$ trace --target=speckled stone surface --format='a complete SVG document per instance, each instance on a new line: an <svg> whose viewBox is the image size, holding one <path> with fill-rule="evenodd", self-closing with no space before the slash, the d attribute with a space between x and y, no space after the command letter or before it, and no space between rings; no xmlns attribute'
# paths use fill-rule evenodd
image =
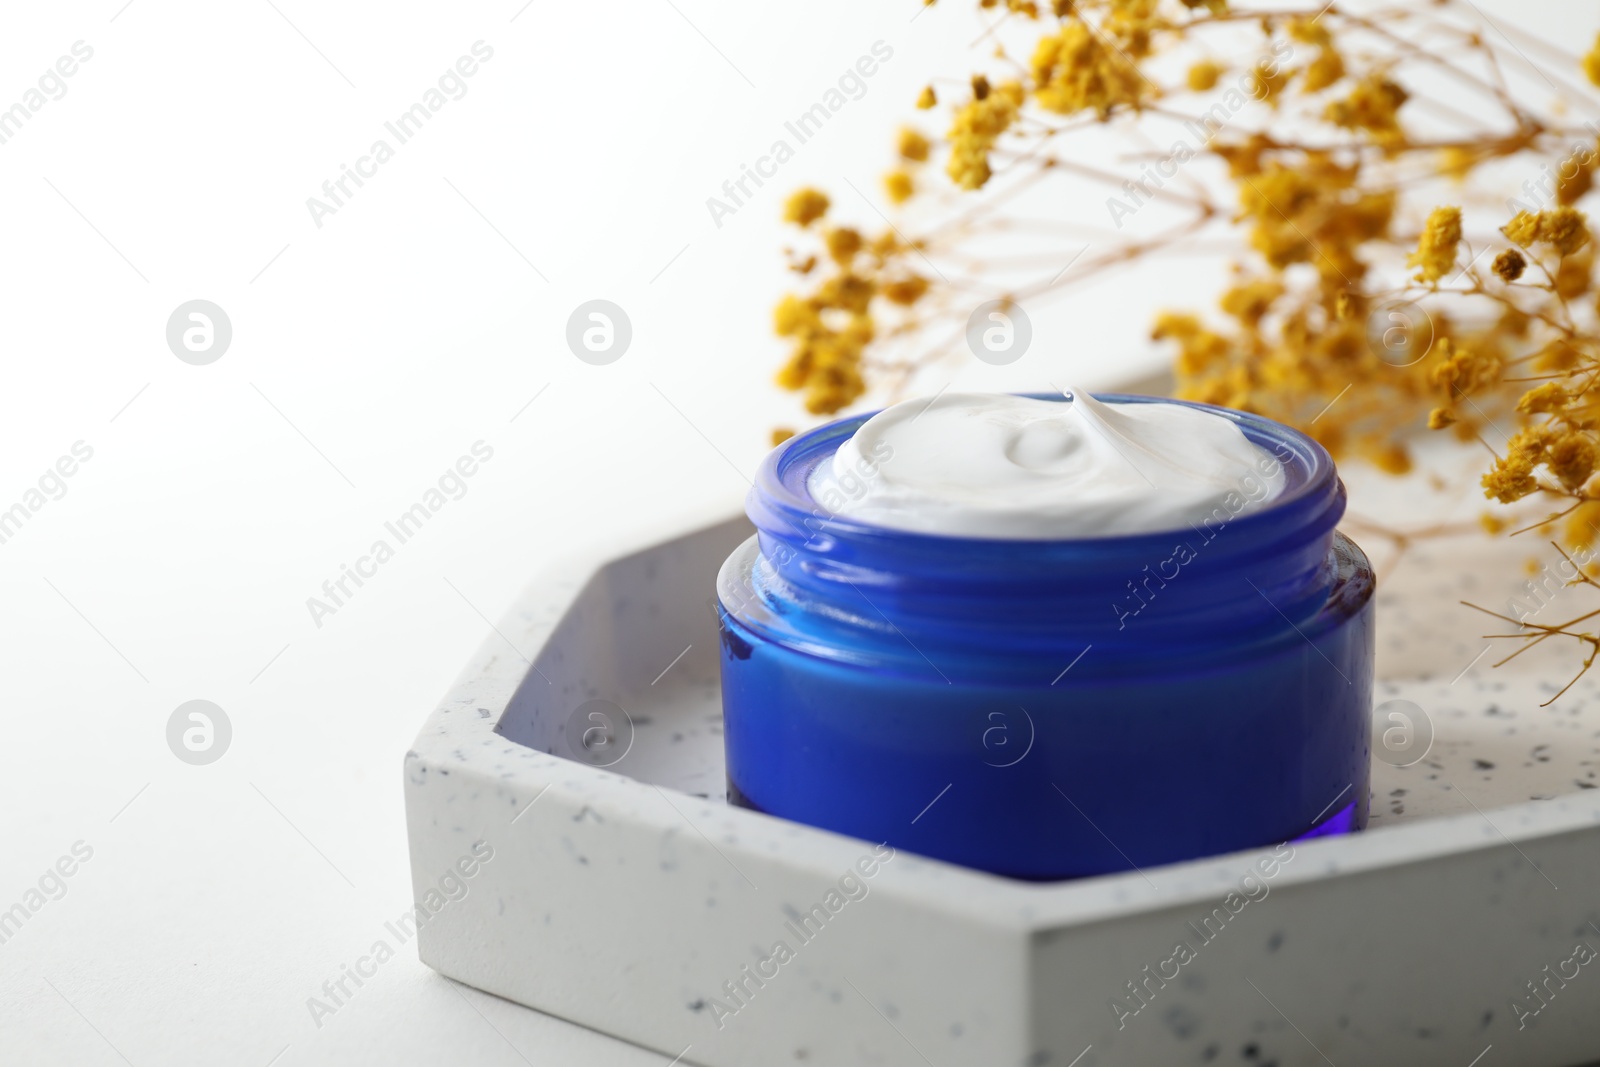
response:
<svg viewBox="0 0 1600 1067"><path fill-rule="evenodd" d="M1181 1064L1570 1066L1600 1060L1600 960L1577 962L1579 943L1600 949L1600 790L1594 789L1600 700L1588 679L1552 708L1540 709L1572 662L1570 647L1491 672L1479 635L1494 628L1454 603L1465 595L1502 611L1537 543L1507 548L1476 535L1413 544L1400 557L1355 516L1347 527L1380 566L1380 700L1407 698L1423 708L1436 733L1429 756L1407 768L1375 764L1372 830L1362 835L1295 845L1291 859L1244 854L1056 885L1025 885L903 854L872 864L872 845L725 805L710 581L722 559L749 532L741 517L644 539L559 565L531 586L426 722L404 764L413 874L419 901L481 840L494 851L421 928L422 959L452 978L706 1067L807 1063L1018 1067ZM1411 517L1427 489L1355 480L1353 497L1384 515L1386 493L1402 493ZM1476 514L1446 488L1433 504ZM596 707L613 720L583 742Z"/></svg>
<svg viewBox="0 0 1600 1067"><path fill-rule="evenodd" d="M1600 606L1600 589L1562 587L1560 555L1538 531L1491 540L1475 521L1488 507L1475 487L1482 454L1435 448L1424 454L1424 464L1436 474L1395 479L1357 468L1344 472L1353 500L1347 530L1366 547L1378 571L1379 633L1377 703L1400 698L1420 705L1432 722L1436 738L1425 760L1405 768L1374 762L1372 827L1600 790L1600 671L1586 676L1558 701L1543 708L1581 666L1583 649L1574 639L1556 638L1498 668L1492 665L1523 646L1521 641L1483 637L1517 629L1460 603L1464 600L1495 612L1515 615L1517 606L1534 609L1531 620L1551 625ZM1373 521L1403 530L1448 529L1447 535L1422 538L1403 548L1371 528Z"/></svg>

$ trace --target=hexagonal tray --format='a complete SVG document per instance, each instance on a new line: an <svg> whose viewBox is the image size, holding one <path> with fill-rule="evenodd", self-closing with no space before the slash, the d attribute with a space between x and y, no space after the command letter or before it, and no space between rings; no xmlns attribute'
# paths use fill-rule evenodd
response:
<svg viewBox="0 0 1600 1067"><path fill-rule="evenodd" d="M1431 708L1440 732L1431 757L1410 769L1375 765L1373 830L1299 844L1287 860L1266 850L1052 885L1023 884L902 853L885 860L869 844L725 804L712 581L723 558L752 531L741 515L731 515L557 566L526 590L424 725L404 768L421 959L454 979L705 1067L786 1063L922 1065L1337 1064L1571 1066L1600 1056L1600 962L1581 959L1600 938L1600 790L1588 790L1599 723L1587 679L1561 712L1524 713L1546 684L1541 673L1445 676L1473 650L1429 638L1415 617L1478 542L1440 549L1388 587L1380 624L1400 622L1380 657L1381 697L1403 695Z"/></svg>

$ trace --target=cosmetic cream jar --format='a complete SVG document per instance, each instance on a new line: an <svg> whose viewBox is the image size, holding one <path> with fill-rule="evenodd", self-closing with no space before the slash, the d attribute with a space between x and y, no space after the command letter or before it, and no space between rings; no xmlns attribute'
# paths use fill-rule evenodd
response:
<svg viewBox="0 0 1600 1067"><path fill-rule="evenodd" d="M814 496L815 475L871 416L844 418L788 440L766 457L746 504L758 533L729 556L717 579L729 797L766 813L1006 876L1040 881L1106 873L1360 829L1366 820L1374 634L1372 569L1360 548L1334 530L1347 501L1330 456L1309 437L1262 417L1204 405L1182 404L1230 420L1277 468L1246 473L1209 516L1176 529L1064 539L955 536L872 524ZM1107 395L1096 398L1109 406L1183 403L1153 397ZM1251 486L1273 476L1279 488L1270 501L1252 501Z"/></svg>

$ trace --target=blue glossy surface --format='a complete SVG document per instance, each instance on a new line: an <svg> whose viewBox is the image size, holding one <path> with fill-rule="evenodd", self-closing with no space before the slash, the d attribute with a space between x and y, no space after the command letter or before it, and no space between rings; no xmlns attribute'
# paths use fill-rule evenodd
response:
<svg viewBox="0 0 1600 1067"><path fill-rule="evenodd" d="M1223 411L1283 461L1288 486L1267 508L1171 533L1079 541L997 541L912 534L841 521L809 497L805 479L866 416L834 423L788 442L763 465L748 505L760 539L734 554L719 577L723 689L730 792L737 800L773 814L1016 878L1052 879L1115 871L1269 844L1315 832L1346 832L1365 824L1373 641L1370 568L1358 548L1332 531L1344 507L1344 491L1325 452L1307 438L1265 420Z"/></svg>

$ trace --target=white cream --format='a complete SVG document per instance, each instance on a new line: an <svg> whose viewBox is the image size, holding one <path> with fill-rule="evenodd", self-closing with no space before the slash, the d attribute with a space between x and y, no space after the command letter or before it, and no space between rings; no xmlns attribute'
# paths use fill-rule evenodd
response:
<svg viewBox="0 0 1600 1067"><path fill-rule="evenodd" d="M1071 539L1159 532L1222 522L1265 505L1282 493L1286 478L1279 458L1249 441L1235 423L1216 414L1173 403L1110 404L1073 390L1070 403L994 394L950 394L901 402L872 417L812 475L809 485L814 499L830 512L875 525L934 534L1005 539Z"/></svg>

